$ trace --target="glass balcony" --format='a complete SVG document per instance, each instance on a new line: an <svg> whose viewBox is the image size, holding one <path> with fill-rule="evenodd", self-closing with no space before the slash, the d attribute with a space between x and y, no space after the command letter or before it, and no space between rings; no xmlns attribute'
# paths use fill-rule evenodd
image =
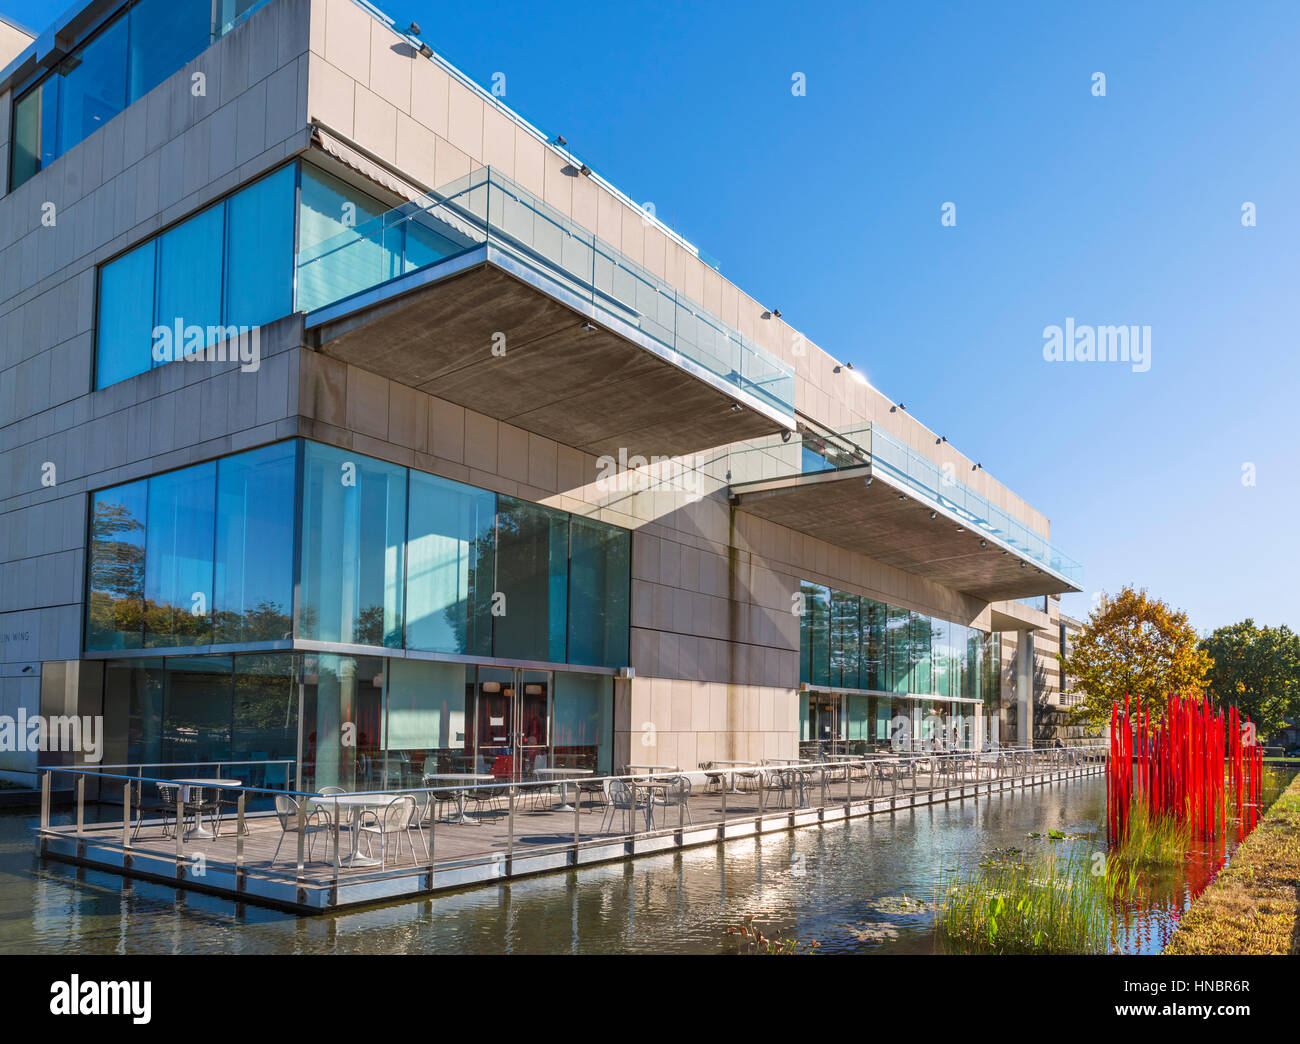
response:
<svg viewBox="0 0 1300 1044"><path fill-rule="evenodd" d="M487 166L443 187L433 196L397 208L299 252L297 263L297 308L310 314L325 309L339 315L353 299L379 299L386 284L486 247L493 260L560 299L588 307L615 332L630 329L679 357L670 360L688 369L700 368L793 422L794 377L792 368L564 215Z"/></svg>
<svg viewBox="0 0 1300 1044"><path fill-rule="evenodd" d="M747 484L870 467L872 476L879 476L897 488L930 503L973 530L1027 560L1068 580L1075 589L1082 586L1082 566L1042 537L957 478L955 473L916 451L891 434L870 424L838 433L801 432L784 441L779 437L758 440L732 452L730 469L733 491Z"/></svg>

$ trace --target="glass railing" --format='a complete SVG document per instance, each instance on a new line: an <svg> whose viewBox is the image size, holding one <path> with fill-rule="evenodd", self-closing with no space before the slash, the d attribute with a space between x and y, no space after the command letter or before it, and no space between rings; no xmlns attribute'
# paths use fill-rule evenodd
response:
<svg viewBox="0 0 1300 1044"><path fill-rule="evenodd" d="M487 244L553 288L594 307L597 317L626 325L793 420L794 377L792 368L563 214L486 166L444 187L430 197L404 205L298 254L298 310L312 313Z"/></svg>
<svg viewBox="0 0 1300 1044"><path fill-rule="evenodd" d="M867 466L901 488L919 493L977 532L992 538L1021 556L1066 578L1075 588L1082 585L1082 566L1042 537L957 478L955 470L944 467L903 443L895 436L870 424L836 433L801 432L785 440L775 437L751 442L731 451L730 482L734 485Z"/></svg>

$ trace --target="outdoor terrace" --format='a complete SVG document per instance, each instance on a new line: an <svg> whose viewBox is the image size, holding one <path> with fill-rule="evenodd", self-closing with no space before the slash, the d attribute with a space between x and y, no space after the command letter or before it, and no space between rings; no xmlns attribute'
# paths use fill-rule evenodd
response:
<svg viewBox="0 0 1300 1044"><path fill-rule="evenodd" d="M193 786L105 769L56 769L45 771L38 848L41 854L305 913L417 896L436 891L954 800L1104 772L1102 747L930 754L842 755L818 762L717 763L684 773L670 766L645 766L643 774L600 778L554 770L552 780L516 783L476 781L473 785L330 795L257 789L230 784ZM71 783L76 800L76 822L65 827L50 824L50 790ZM112 821L87 822L88 787L108 802L129 797ZM195 812L203 831L215 836L196 835Z"/></svg>

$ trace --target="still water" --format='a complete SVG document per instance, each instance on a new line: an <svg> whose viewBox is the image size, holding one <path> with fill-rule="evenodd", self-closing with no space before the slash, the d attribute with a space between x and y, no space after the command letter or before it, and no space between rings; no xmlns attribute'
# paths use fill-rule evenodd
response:
<svg viewBox="0 0 1300 1044"><path fill-rule="evenodd" d="M726 930L751 914L767 935L817 941L822 952L933 952L932 895L939 872L973 867L995 850L1050 844L1027 836L1055 830L1084 837L1082 845L1103 845L1105 782L1097 777L836 824L559 874L328 917L302 918L51 861L42 864L33 856L33 815L0 815L0 953L619 953L727 953L736 948ZM1186 904L1211 875L1201 863L1192 880L1176 874L1153 884L1143 901L1117 912L1117 944L1122 950L1152 952L1162 948Z"/></svg>

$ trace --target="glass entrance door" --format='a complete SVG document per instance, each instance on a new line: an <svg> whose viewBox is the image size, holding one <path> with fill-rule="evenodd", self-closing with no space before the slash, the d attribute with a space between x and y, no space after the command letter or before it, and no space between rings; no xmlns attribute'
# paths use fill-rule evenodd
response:
<svg viewBox="0 0 1300 1044"><path fill-rule="evenodd" d="M534 769L550 765L552 672L515 669L483 667L477 673L473 747L476 757L476 771L494 776L503 781L531 778Z"/></svg>
<svg viewBox="0 0 1300 1044"><path fill-rule="evenodd" d="M810 740L816 744L816 753L820 755L844 753L843 698L840 694L814 692L809 694L809 724Z"/></svg>

